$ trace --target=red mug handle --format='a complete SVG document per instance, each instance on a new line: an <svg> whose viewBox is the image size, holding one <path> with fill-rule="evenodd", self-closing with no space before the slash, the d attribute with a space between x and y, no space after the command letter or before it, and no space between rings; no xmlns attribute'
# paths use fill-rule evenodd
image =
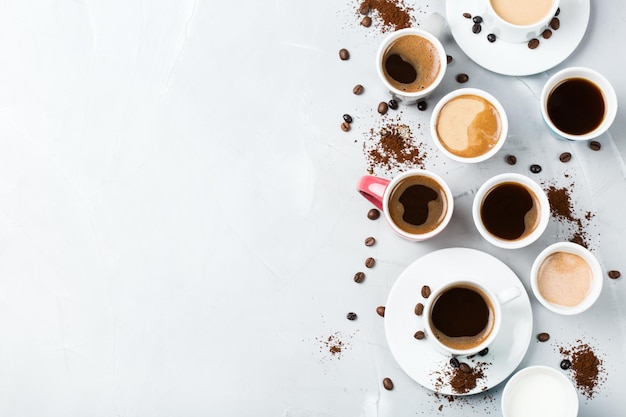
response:
<svg viewBox="0 0 626 417"><path fill-rule="evenodd" d="M365 175L358 181L357 189L362 195L379 209L383 211L383 199L385 191L390 182L390 180L370 175Z"/></svg>

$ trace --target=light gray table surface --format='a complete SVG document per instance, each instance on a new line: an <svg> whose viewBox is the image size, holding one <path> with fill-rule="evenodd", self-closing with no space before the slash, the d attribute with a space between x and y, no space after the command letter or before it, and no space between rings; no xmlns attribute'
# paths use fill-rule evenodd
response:
<svg viewBox="0 0 626 417"><path fill-rule="evenodd" d="M535 332L548 331L552 338L542 345L533 339L519 368L539 364L559 368L559 347L587 343L603 361L601 379L591 399L579 392L580 417L625 415L626 281L605 276L610 269L626 273L625 82L622 44L626 37L626 3L619 0L593 1L585 38L568 58L543 73L525 76L500 75L480 67L467 57L447 31L442 43L454 60L424 113L406 105L382 118L375 110L378 103L390 98L375 75L374 56L384 34L376 19L369 29L359 26L358 1L291 1L109 0L6 1L0 2L0 416L381 416L499 416L503 383L479 395L460 398L439 396L415 382L399 367L386 344L384 319L376 314L400 273L413 261L439 248L466 247L488 252L510 266L530 293ZM471 199L482 182L500 172L521 172L541 183L570 187L575 215L583 217L588 244L604 268L604 288L596 305L577 317L560 317L541 306L530 292L529 273L533 259L546 245L571 238L571 228L554 218L539 241L519 251L498 249L483 241L471 221ZM439 237L417 244L400 239L382 220L370 221L366 215L371 205L355 191L356 181L370 169L366 151L379 127L391 121L407 124L428 154L423 164L448 180L456 199L452 223ZM498 97L509 114L510 132L503 149L489 161L474 165L459 164L436 152L427 125L435 101L459 86L454 75L468 73L467 87L483 88ZM600 71L613 83L621 105L612 128L600 138L601 151L555 139L546 130L539 113L539 92L550 74L568 66L586 66ZM444 1L408 1L416 27L432 12L445 13ZM407 167L376 167L375 173L389 178ZM350 133L339 129L344 112L355 118ZM518 163L512 167L503 161L506 154L516 154ZM348 62L338 59L340 47L352 52ZM365 282L356 285L352 275L365 270ZM385 376L395 381L393 391L381 387ZM573 159L565 165L557 157L568 150ZM362 96L351 94L356 83L366 86ZM537 163L544 169L538 174L529 173L529 165ZM364 269L366 257L376 258L375 268ZM362 243L369 235L378 240L371 248ZM359 315L355 321L345 319L351 310ZM332 343L342 343L341 351L333 353Z"/></svg>

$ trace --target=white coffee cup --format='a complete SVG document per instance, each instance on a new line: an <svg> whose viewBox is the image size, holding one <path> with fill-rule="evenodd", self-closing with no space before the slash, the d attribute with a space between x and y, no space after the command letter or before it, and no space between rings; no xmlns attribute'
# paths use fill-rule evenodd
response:
<svg viewBox="0 0 626 417"><path fill-rule="evenodd" d="M502 105L494 96L483 90L472 88L461 88L446 94L434 107L430 123L430 131L436 146L444 155L458 162L475 163L485 161L498 152L503 145L508 134L508 118ZM493 139L481 133L495 129ZM479 120L491 122L486 126L477 125ZM486 111L491 111L494 117L484 117ZM442 126L443 119L449 122ZM452 114L457 108L459 114ZM476 108L481 105L485 107Z"/></svg>
<svg viewBox="0 0 626 417"><path fill-rule="evenodd" d="M498 247L509 249L515 249L525 247L537 240L545 230L549 222L550 216L550 210L548 198L542 188L534 181L528 177L517 173L504 173L488 179L477 191L473 201L472 214L475 225L480 234L490 243ZM498 216L494 217L493 209L498 210ZM503 207L507 208L507 212L500 211ZM532 201L532 207L528 201L529 197ZM527 191L528 196L521 191ZM522 204L526 204L525 208Z"/></svg>
<svg viewBox="0 0 626 417"><path fill-rule="evenodd" d="M543 0L534 5L529 4L530 2L523 0L483 0L486 10L483 17L486 25L496 37L509 42L526 42L534 38L539 38L544 30L546 29L559 8L559 0Z"/></svg>
<svg viewBox="0 0 626 417"><path fill-rule="evenodd" d="M531 268L531 287L536 298L546 308L556 313L564 315L573 315L581 313L591 307L599 297L603 286L602 269L596 257L588 250L582 246L571 242L558 242L547 247L537 256Z"/></svg>
<svg viewBox="0 0 626 417"><path fill-rule="evenodd" d="M614 89L610 82L601 74L591 69L582 67L571 67L559 71L550 77L543 87L540 100L541 106L541 112L543 119L554 137L571 141L581 141L590 140L598 137L607 131L616 117L618 105L617 97ZM601 95L604 103L604 111L600 121L596 127L585 133L569 133L558 127L550 116L551 108L558 109L558 103L551 104L551 98L558 87L563 87L564 83L571 80L586 80L596 87ZM566 114L575 114L574 111L584 111L584 105L587 103L581 100L580 105L576 105L573 109L567 110ZM577 103L576 101L568 100L565 104ZM578 95L581 89L576 89ZM593 105L593 109L598 108ZM579 115L575 117L580 119Z"/></svg>

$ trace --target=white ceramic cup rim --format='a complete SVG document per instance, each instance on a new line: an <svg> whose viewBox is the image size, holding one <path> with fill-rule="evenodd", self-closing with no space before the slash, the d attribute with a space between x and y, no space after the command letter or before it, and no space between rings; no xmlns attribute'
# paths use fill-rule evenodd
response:
<svg viewBox="0 0 626 417"><path fill-rule="evenodd" d="M419 28L404 28L396 31L387 36L380 45L376 57L376 66L379 77L387 89L395 96L409 100L416 100L427 97L437 88L443 79L447 68L447 56L444 48L441 42L434 34ZM383 58L385 53L392 42L401 37L408 35L418 35L430 41L435 47L439 54L441 68L435 80L425 89L413 92L404 91L396 88L389 82L383 71Z"/></svg>
<svg viewBox="0 0 626 417"><path fill-rule="evenodd" d="M503 173L495 176L485 181L478 190L474 198L472 209L473 220L477 229L484 239L495 246L506 249L518 249L529 245L537 240L543 233L547 227L550 217L550 211L548 198L542 188L534 181L528 177L521 174L513 173ZM532 191L539 201L540 208L539 219L539 223L533 232L524 238L511 241L499 238L489 233L482 223L480 213L483 200L487 193L498 184L512 182L523 184Z"/></svg>
<svg viewBox="0 0 626 417"><path fill-rule="evenodd" d="M433 109L430 122L430 131L435 144L440 151L449 158L459 162L470 163L477 163L485 161L497 153L502 147L508 135L508 119L503 106L494 96L484 90L473 88L460 88L449 93L442 97ZM464 157L454 154L444 147L437 133L437 121L442 108L452 99L462 95L473 95L481 97L489 101L495 107L499 114L501 123L501 135L496 145L484 154L473 157Z"/></svg>
<svg viewBox="0 0 626 417"><path fill-rule="evenodd" d="M618 104L616 93L611 83L600 73L592 69L584 67L571 67L560 70L550 77L542 89L540 101L542 118L552 132L558 136L567 140L574 141L584 141L594 139L606 132L612 124L616 116ZM573 78L584 78L589 80L599 87L602 92L605 103L605 113L603 121L597 128L592 131L582 135L573 135L562 131L555 126L550 119L547 113L547 105L548 97L555 87L564 81Z"/></svg>
<svg viewBox="0 0 626 417"><path fill-rule="evenodd" d="M385 190L383 197L383 212L388 223L396 233L405 238L412 241L423 241L431 238L443 231L450 221L453 213L454 205L453 195L447 183L438 175L430 171L419 169L412 169L396 176L390 181ZM389 201L391 193L397 184L404 179L411 176L424 176L435 180L441 187L447 199L447 211L442 221L435 229L428 232L419 234L409 233L397 226L391 217L389 210Z"/></svg>
<svg viewBox="0 0 626 417"><path fill-rule="evenodd" d="M531 268L531 287L535 296L540 303L549 310L562 315L573 315L581 313L590 308L597 300L601 292L603 284L601 267L596 257L587 249L580 245L570 242L557 242L544 249L536 258ZM549 302L542 296L538 288L537 279L537 274L542 262L550 255L557 252L563 252L575 254L583 258L590 266L592 273L592 279L591 288L589 293L583 302L575 306L570 307L557 305Z"/></svg>

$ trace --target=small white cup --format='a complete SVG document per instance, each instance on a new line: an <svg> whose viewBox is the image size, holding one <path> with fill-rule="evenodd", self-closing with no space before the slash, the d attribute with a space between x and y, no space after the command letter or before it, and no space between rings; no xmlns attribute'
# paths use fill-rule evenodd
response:
<svg viewBox="0 0 626 417"><path fill-rule="evenodd" d="M553 417L557 416L566 417L577 417L579 405L576 389L570 380L562 373L553 368L545 366L530 366L519 371L512 376L506 384L502 394L501 405L503 417Z"/></svg>
<svg viewBox="0 0 626 417"><path fill-rule="evenodd" d="M572 141L581 141L590 140L598 137L607 131L616 117L618 105L617 97L614 89L610 82L601 74L591 69L582 67L571 67L559 71L550 77L543 87L540 100L541 106L541 112L543 119L553 136L557 138ZM597 86L601 92L604 100L604 105L605 109L604 116L600 124L593 130L585 134L579 134L579 135L567 133L559 129L552 121L548 113L548 104L550 96L554 89L565 81L571 79L577 79L579 78L586 79Z"/></svg>
<svg viewBox="0 0 626 417"><path fill-rule="evenodd" d="M521 290L515 286L510 287L495 294L484 285L474 280L465 279L449 283L438 288L434 288L425 305L423 315L425 326L425 331L428 341L432 342L438 350L445 354L456 356L464 356L476 354L493 343L499 332L502 320L502 313L501 306L515 299L521 294ZM485 338L479 343L464 349L451 347L437 337L438 331L433 328L432 317L432 311L440 296L451 288L474 288L482 295L490 309L490 322L491 330ZM465 317L458 317L453 320L463 320Z"/></svg>
<svg viewBox="0 0 626 417"><path fill-rule="evenodd" d="M571 242L558 242L547 247L537 256L531 268L531 285L534 295L541 304L548 309L556 313L564 315L573 315L581 313L591 307L597 300L601 292L603 284L602 273L601 267L596 257L588 250L582 246ZM540 290L539 276L542 265L547 258L558 253L570 254L576 255L584 260L588 266L591 275L588 289L582 300L579 304L571 306L561 305L547 300ZM564 297L568 289L572 289L576 283L568 279L568 283L560 282L560 286L554 288L558 293Z"/></svg>
<svg viewBox="0 0 626 417"><path fill-rule="evenodd" d="M502 105L494 96L483 90L472 88L462 88L453 91L445 95L436 105L433 110L430 123L430 131L436 146L443 154L452 159L459 162L470 163L476 163L485 161L497 153L503 145L508 135L508 119L505 111ZM499 136L495 144L491 143L483 143L474 155L474 153L464 156L453 152L450 146L445 145L445 139L440 136L439 131L438 124L442 111L447 104L461 96L477 96L491 103L497 112L497 116L499 119ZM467 122L467 127L471 127L475 120L466 120L458 119L457 124ZM471 146L478 148L475 144Z"/></svg>
<svg viewBox="0 0 626 417"><path fill-rule="evenodd" d="M526 42L534 38L538 38L547 27L559 8L559 0L553 0L551 5L547 11L543 16L539 16L533 21L521 20L526 14L522 13L518 10L511 10L507 13L502 11L498 12L498 3L504 3L504 6L509 7L528 6L528 2L522 1L516 1L501 2L497 0L484 0L486 11L484 14L484 19L487 26L491 28L492 33L502 40L515 43Z"/></svg>
<svg viewBox="0 0 626 417"><path fill-rule="evenodd" d="M517 173L504 173L493 177L486 181L478 190L473 201L472 214L475 225L480 234L490 243L498 247L508 249L515 249L524 247L529 245L538 239L545 230L549 222L550 216L550 212L549 201L543 189L534 181L528 177ZM526 190L530 192L532 198L537 204L537 218L536 225L530 233L523 235L519 238L511 239L506 239L495 235L490 232L483 222L482 215L484 201L494 189L501 185L510 183L522 185Z"/></svg>

